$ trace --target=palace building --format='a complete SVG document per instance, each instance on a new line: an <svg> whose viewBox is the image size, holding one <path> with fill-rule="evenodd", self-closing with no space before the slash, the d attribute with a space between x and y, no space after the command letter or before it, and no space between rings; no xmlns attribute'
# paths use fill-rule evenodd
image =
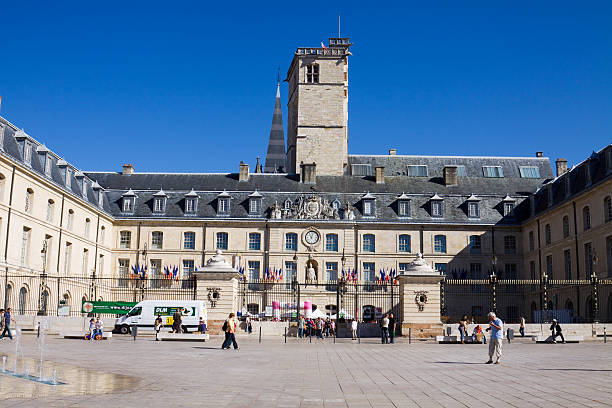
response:
<svg viewBox="0 0 612 408"><path fill-rule="evenodd" d="M594 274L603 280L612 278L612 144L602 148L571 169L563 159L556 160L554 173L550 160L539 151L531 157L464 157L445 152L440 156L403 155L391 148L387 154L356 155L348 153L348 65L351 43L349 38L330 38L328 47L297 47L285 78L288 83L286 144L278 86L265 165L257 164L254 169L244 162L236 163L235 172L202 174L139 172L129 163L117 171L91 171L77 168L5 118L0 118L0 266L2 280L1 303L24 313L41 308L35 305L44 295L25 277L32 276L125 279L144 266L150 279L165 279L169 268L186 279L220 249L244 274L246 283L266 279L266 271L283 272L274 279L323 285L333 283L352 272L359 283L366 284L378 281L381 271L405 271L418 252L431 267L453 279L487 280L494 270L497 278L511 280L588 280ZM587 316L593 308L590 292L567 286L544 300L538 295L524 294L515 298L518 306L503 313L515 314L542 309L572 309L576 316ZM67 293L62 289L49 289L43 302L55 300L80 311L80 301L92 296L86 284L79 293ZM597 312L612 319L612 295L604 300L600 293ZM482 315L488 311L471 304L469 295L462 306L466 314ZM335 294L323 302L334 305Z"/></svg>

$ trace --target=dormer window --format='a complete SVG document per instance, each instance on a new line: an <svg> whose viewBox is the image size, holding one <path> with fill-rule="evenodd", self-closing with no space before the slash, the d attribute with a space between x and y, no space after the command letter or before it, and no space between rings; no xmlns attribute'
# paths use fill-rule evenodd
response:
<svg viewBox="0 0 612 408"><path fill-rule="evenodd" d="M30 142L29 141L25 141L24 144L24 161L26 165L31 166L31 152L32 146Z"/></svg>
<svg viewBox="0 0 612 408"><path fill-rule="evenodd" d="M539 168L535 166L519 166L519 170L521 178L540 178L540 175Z"/></svg>
<svg viewBox="0 0 612 408"><path fill-rule="evenodd" d="M398 207L398 215L401 217L410 217L411 215L410 204L410 198L404 193L401 194L401 195L397 197Z"/></svg>
<svg viewBox="0 0 612 408"><path fill-rule="evenodd" d="M45 157L45 175L50 176L51 176L52 161L50 156L47 154Z"/></svg>
<svg viewBox="0 0 612 408"><path fill-rule="evenodd" d="M513 214L515 203L515 199L514 199L508 195L503 199L503 215L505 216L509 216Z"/></svg>
<svg viewBox="0 0 612 408"><path fill-rule="evenodd" d="M501 166L484 166L482 167L483 171L483 176L487 178L502 178L504 177L503 170Z"/></svg>
<svg viewBox="0 0 612 408"><path fill-rule="evenodd" d="M249 215L260 215L261 213L261 208L262 198L263 196L257 191L255 191L255 192L249 195Z"/></svg>
<svg viewBox="0 0 612 408"><path fill-rule="evenodd" d="M428 175L427 166L425 165L408 165L407 168L407 174L408 176L419 177L427 177Z"/></svg>
<svg viewBox="0 0 612 408"><path fill-rule="evenodd" d="M96 199L99 207L102 207L103 205L103 199L102 188L98 183L97 181L94 181L91 187L93 191L94 189L97 198Z"/></svg>
<svg viewBox="0 0 612 408"><path fill-rule="evenodd" d="M306 82L309 83L319 83L319 65L317 64L310 64L306 66Z"/></svg>
<svg viewBox="0 0 612 408"><path fill-rule="evenodd" d="M443 199L439 196L436 194L430 198L431 212L431 216L435 218L442 218L443 216Z"/></svg>
<svg viewBox="0 0 612 408"><path fill-rule="evenodd" d="M363 208L363 215L366 216L374 216L375 214L375 199L376 197L368 192L367 194L362 197Z"/></svg>
<svg viewBox="0 0 612 408"><path fill-rule="evenodd" d="M136 194L130 188L130 190L122 195L122 212L125 213L134 213Z"/></svg>
<svg viewBox="0 0 612 408"><path fill-rule="evenodd" d="M78 181L79 186L81 189L81 195L84 197L86 197L86 183L84 174L80 171L76 171L74 176Z"/></svg>
<svg viewBox="0 0 612 408"><path fill-rule="evenodd" d="M229 215L230 213L230 195L225 191L224 191L217 196L217 214L220 215Z"/></svg>
<svg viewBox="0 0 612 408"><path fill-rule="evenodd" d="M189 193L185 195L185 213L188 214L195 214L197 211L198 196L196 192L192 189Z"/></svg>
<svg viewBox="0 0 612 408"><path fill-rule="evenodd" d="M468 217L471 218L480 218L480 214L479 203L480 199L476 197L476 196L472 194L467 200L468 202Z"/></svg>
<svg viewBox="0 0 612 408"><path fill-rule="evenodd" d="M156 213L160 214L161 213L165 213L166 209L167 194L162 190L164 189L160 189L160 191L159 191L153 195L153 212Z"/></svg>
<svg viewBox="0 0 612 408"><path fill-rule="evenodd" d="M41 159L42 163L43 163L44 171L45 175L49 177L51 174L51 157L48 150L45 145L41 145L36 148L36 151Z"/></svg>
<svg viewBox="0 0 612 408"><path fill-rule="evenodd" d="M68 189L71 189L72 171L70 168L67 168L66 171L66 175L65 184Z"/></svg>

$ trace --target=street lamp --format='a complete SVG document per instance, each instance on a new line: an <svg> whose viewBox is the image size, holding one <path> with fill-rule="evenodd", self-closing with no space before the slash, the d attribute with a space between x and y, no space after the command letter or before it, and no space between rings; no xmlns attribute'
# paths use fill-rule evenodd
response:
<svg viewBox="0 0 612 408"><path fill-rule="evenodd" d="M46 315L47 304L47 300L45 296L46 278L46 266L48 246L47 240L45 239L41 250L42 266L42 272L40 276L39 298L38 303L38 315L41 316Z"/></svg>
<svg viewBox="0 0 612 408"><path fill-rule="evenodd" d="M498 258L497 257L494 253L491 258L491 260L493 267L493 275L496 275L496 266Z"/></svg>

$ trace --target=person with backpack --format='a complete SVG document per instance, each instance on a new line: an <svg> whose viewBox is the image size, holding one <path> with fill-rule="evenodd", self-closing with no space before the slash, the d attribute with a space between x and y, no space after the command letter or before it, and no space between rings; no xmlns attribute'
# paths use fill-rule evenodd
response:
<svg viewBox="0 0 612 408"><path fill-rule="evenodd" d="M226 319L222 327L222 331L224 331L225 335L225 339L222 345L222 349L229 349L231 343L236 351L239 348L235 338L235 333L237 325L234 317L234 313L230 313L228 319Z"/></svg>
<svg viewBox="0 0 612 408"><path fill-rule="evenodd" d="M552 322L552 326L551 324L550 329L552 333L551 335L552 339L552 343L557 343L556 341L556 337L559 336L561 337L562 343L566 343L565 342L564 336L563 336L561 327L557 321L557 319L553 319Z"/></svg>

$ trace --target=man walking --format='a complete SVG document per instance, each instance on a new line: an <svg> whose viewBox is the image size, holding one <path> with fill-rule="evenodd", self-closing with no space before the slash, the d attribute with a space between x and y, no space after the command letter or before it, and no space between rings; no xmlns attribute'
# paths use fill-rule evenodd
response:
<svg viewBox="0 0 612 408"><path fill-rule="evenodd" d="M228 318L223 325L225 333L225 339L221 349L229 349L231 343L235 350L239 349L238 345L235 338L236 324L234 317L234 313L230 313Z"/></svg>
<svg viewBox="0 0 612 408"><path fill-rule="evenodd" d="M519 331L521 335L521 337L525 337L525 319L522 315L520 318L520 326Z"/></svg>
<svg viewBox="0 0 612 408"><path fill-rule="evenodd" d="M298 322L298 336L299 338L303 338L304 334L305 320L303 315L300 315Z"/></svg>
<svg viewBox="0 0 612 408"><path fill-rule="evenodd" d="M388 344L389 340L389 319L387 314L386 313L381 321L382 335L382 336L381 340L382 344Z"/></svg>
<svg viewBox="0 0 612 408"><path fill-rule="evenodd" d="M396 323L393 313L390 313L389 316L389 325L388 329L389 331L389 335L390 343L393 344L394 344L395 331Z"/></svg>
<svg viewBox="0 0 612 408"><path fill-rule="evenodd" d="M357 334L358 324L356 319L353 319L351 323L352 340L357 340Z"/></svg>
<svg viewBox="0 0 612 408"><path fill-rule="evenodd" d="M559 336L561 337L562 343L565 343L564 336L563 336L561 327L555 318L552 320L552 324L550 327L551 332L552 342L556 344L556 337Z"/></svg>
<svg viewBox="0 0 612 408"><path fill-rule="evenodd" d="M500 364L501 362L502 349L503 337L503 324L502 320L497 317L493 311L488 314L489 325L490 327L486 329L491 331L489 347L489 359L486 364L490 364L493 363L493 356L495 353L496 359L495 364Z"/></svg>
<svg viewBox="0 0 612 408"><path fill-rule="evenodd" d="M12 335L10 329L10 324L11 320L14 321L14 319L12 319L11 312L12 308L7 308L7 309L4 313L3 312L2 319L4 323L4 328L1 335L0 334L0 339L4 339L6 333L10 339L12 339Z"/></svg>

